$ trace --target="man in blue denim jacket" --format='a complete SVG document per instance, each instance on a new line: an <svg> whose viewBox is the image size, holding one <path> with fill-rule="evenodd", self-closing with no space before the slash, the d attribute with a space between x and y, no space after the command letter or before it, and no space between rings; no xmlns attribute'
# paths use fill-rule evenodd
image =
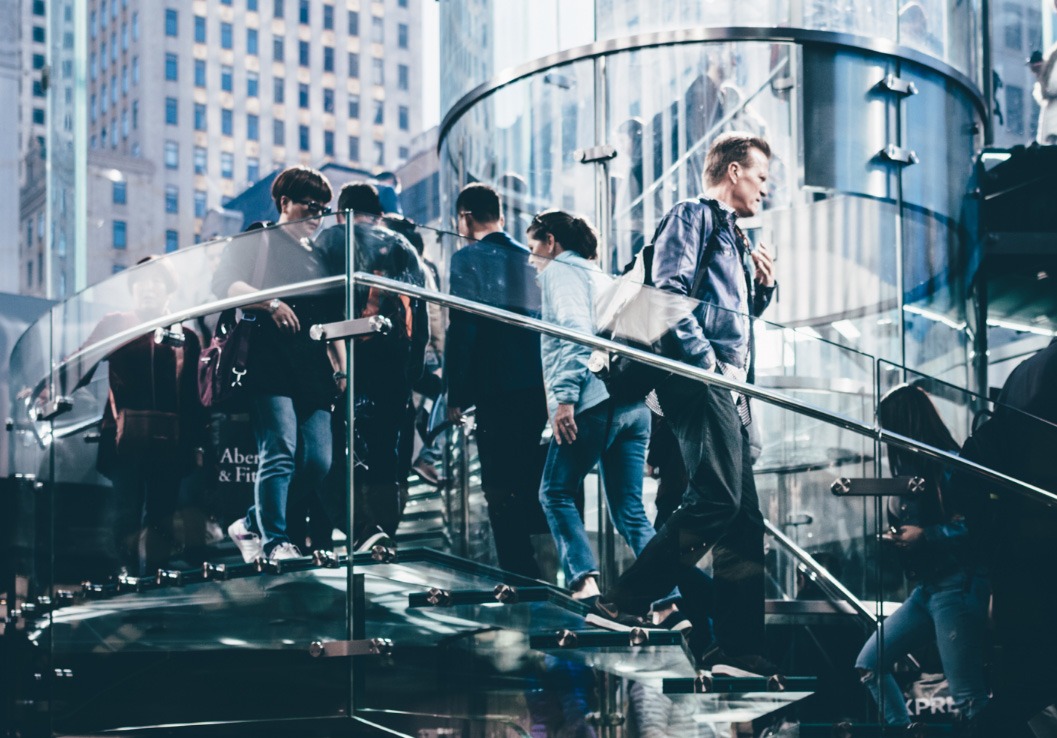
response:
<svg viewBox="0 0 1057 738"><path fill-rule="evenodd" d="M751 467L748 426L751 422L747 399L728 390L673 375L656 387L658 402L677 439L690 479L681 503L630 568L605 595L591 621L604 626L604 620L645 614L651 602L677 586L692 585L689 572L710 549L713 554L716 591L714 618L716 643L691 643L703 668L734 676L773 674L777 669L759 654L764 648L764 527ZM736 224L737 218L756 215L765 196L771 149L765 140L741 132L718 136L705 159L706 198L679 202L663 219L655 236L652 271L655 288L701 300L700 306L671 329L662 343L667 356L744 381L751 377L753 349L752 317L760 314L769 303L776 286L771 257L763 246L754 249ZM688 612L692 620L707 617L705 612Z"/></svg>

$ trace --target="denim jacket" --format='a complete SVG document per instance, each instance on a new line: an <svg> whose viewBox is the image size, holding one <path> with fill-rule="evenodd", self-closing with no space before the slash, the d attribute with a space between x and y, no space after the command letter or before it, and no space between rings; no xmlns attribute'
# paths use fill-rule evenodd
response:
<svg viewBox="0 0 1057 738"><path fill-rule="evenodd" d="M709 201L700 198L679 202L664 217L655 234L651 281L655 287L682 295L690 295L701 256L713 228L720 229L716 235L717 247L708 264L703 266L707 272L694 298L701 301L691 316L684 318L666 336L664 347L666 354L683 362L708 369L714 369L717 361L744 369L749 369L751 328L745 315L759 316L769 304L776 286L764 287L755 284L754 269L750 255L734 233L736 215L720 203L721 220L714 217Z"/></svg>
<svg viewBox="0 0 1057 738"><path fill-rule="evenodd" d="M544 321L589 334L595 333L594 300L597 281L603 278L597 264L571 251L563 251L537 276L542 292L542 317ZM541 338L541 354L548 409L552 418L559 404L573 404L578 414L606 400L609 396L604 383L587 368L591 348L543 334Z"/></svg>

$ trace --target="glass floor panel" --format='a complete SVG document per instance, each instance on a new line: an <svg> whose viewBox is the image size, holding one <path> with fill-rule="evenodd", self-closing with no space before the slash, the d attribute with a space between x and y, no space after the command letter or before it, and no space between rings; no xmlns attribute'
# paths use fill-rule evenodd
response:
<svg viewBox="0 0 1057 738"><path fill-rule="evenodd" d="M593 630L568 633L535 634L529 640L530 647L550 656L578 661L592 668L655 687L661 688L665 679L692 678L696 675L692 657L682 635L672 631L648 630L649 641L642 645L632 645L629 633Z"/></svg>

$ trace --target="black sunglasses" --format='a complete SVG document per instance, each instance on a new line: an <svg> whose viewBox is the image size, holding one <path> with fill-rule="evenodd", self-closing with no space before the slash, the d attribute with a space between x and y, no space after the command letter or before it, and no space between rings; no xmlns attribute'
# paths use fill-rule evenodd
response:
<svg viewBox="0 0 1057 738"><path fill-rule="evenodd" d="M294 201L298 204L304 207L310 215L329 215L331 212L329 208L326 204L308 200L306 201Z"/></svg>

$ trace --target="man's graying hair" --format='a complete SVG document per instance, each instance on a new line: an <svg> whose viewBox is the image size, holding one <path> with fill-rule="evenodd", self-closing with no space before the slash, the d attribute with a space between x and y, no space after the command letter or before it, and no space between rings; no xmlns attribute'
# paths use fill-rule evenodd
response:
<svg viewBox="0 0 1057 738"><path fill-rule="evenodd" d="M722 134L715 139L709 149L705 161L705 186L712 186L720 183L725 176L730 164L737 163L743 166L750 166L752 162L749 157L750 149L758 149L767 159L771 158L771 149L767 141L762 138L746 132L730 132Z"/></svg>

